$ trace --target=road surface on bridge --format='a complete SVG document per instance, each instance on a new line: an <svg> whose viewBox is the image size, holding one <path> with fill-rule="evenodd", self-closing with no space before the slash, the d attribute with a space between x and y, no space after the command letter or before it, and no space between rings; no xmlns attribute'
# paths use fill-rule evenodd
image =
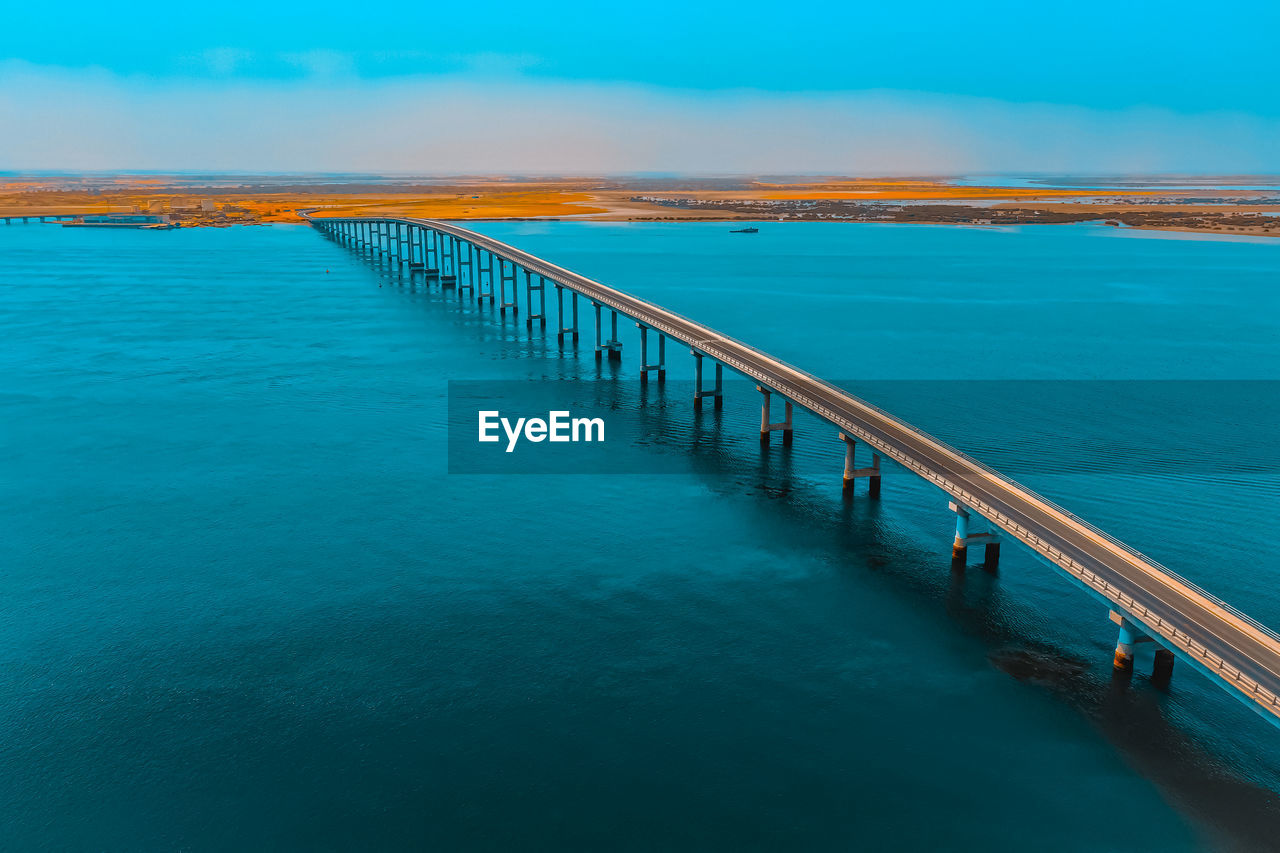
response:
<svg viewBox="0 0 1280 853"><path fill-rule="evenodd" d="M359 220L411 225L448 235L505 259L550 282L565 287L682 342L789 399L929 481L1085 585L1157 641L1228 688L1280 726L1280 636L1152 560L1035 493L916 428L845 391L753 347L681 315L558 266L522 250L452 223L421 219L379 218ZM316 217L313 224L349 221Z"/></svg>

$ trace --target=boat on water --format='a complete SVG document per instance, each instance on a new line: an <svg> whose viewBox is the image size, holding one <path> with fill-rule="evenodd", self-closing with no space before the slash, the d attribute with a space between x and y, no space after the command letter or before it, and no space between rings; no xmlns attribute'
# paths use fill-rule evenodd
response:
<svg viewBox="0 0 1280 853"><path fill-rule="evenodd" d="M744 233L751 234L758 233L759 229L755 227L748 227L740 229L731 229L730 233Z"/></svg>

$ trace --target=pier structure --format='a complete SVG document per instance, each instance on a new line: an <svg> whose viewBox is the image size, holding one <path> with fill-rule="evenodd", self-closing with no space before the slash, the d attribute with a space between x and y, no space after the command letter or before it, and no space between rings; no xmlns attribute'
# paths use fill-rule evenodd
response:
<svg viewBox="0 0 1280 853"><path fill-rule="evenodd" d="M37 214L33 215L9 215L0 217L6 226L12 225L16 223L29 224L33 222L41 223L48 222L73 222L88 214Z"/></svg>
<svg viewBox="0 0 1280 853"><path fill-rule="evenodd" d="M1280 726L1280 635L1150 558L1034 492L919 429L840 388L760 350L660 306L572 272L515 247L453 223L421 219L323 217L312 210L299 212L317 229L358 250L371 226L394 222L426 231L425 264L438 266L441 286L456 284L459 247L489 253L491 261L490 292L475 295L493 301L492 288L496 279L499 311L517 310L516 273L524 273L531 319L545 320L545 302L534 314L531 277L539 277L539 294L548 282L557 288L559 337L577 336L577 316L566 326L563 304L564 290L590 301L596 318L595 357L620 362L623 350L617 332L619 314L633 320L641 331L641 381L654 371L665 378L665 338L688 345L695 361L694 408L701 411L706 396L722 409L722 367L753 380L762 396L761 441L765 443L773 431L782 431L785 445L793 434L792 408L796 406L836 429L845 446L843 492L850 496L857 479L869 480L868 496L880 498L883 460L893 464L893 472L916 475L945 493L955 524L951 554L953 568L964 568L970 547L983 545L985 568L996 569L1003 541L1019 543L1085 591L1119 628L1112 664L1121 675L1132 671L1136 646L1149 641L1156 647L1151 678L1168 683L1177 658L1273 723ZM771 396L782 398L787 416L780 423L771 421ZM647 336L650 330L658 335L658 362L649 363ZM857 467L857 444L866 444L873 457L869 467ZM704 359L715 365L714 386L706 387ZM604 340L603 311L609 311L609 338ZM384 244L375 244L375 253L392 251ZM976 519L986 530L970 530Z"/></svg>
<svg viewBox="0 0 1280 853"><path fill-rule="evenodd" d="M857 479L865 477L868 481L868 496L873 499L880 498L881 481L880 454L872 451L872 463L869 467L858 468L856 464L856 449L857 441L855 437L840 432L839 438L845 445L844 470L842 485L843 493L847 496L852 496Z"/></svg>
<svg viewBox="0 0 1280 853"><path fill-rule="evenodd" d="M577 343L579 338L578 325L578 292L570 289L571 299L571 305L570 326L565 324L564 292L566 288L562 285L556 283L558 329L557 336L559 341L563 342L566 336L570 334L572 343Z"/></svg>

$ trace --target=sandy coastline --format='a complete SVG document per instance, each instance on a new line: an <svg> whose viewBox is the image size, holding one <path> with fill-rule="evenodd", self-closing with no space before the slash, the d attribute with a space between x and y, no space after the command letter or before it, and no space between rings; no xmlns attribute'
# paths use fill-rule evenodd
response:
<svg viewBox="0 0 1280 853"><path fill-rule="evenodd" d="M301 221L295 211L300 208L321 208L324 215L396 215L457 220L528 219L572 219L622 221L702 220L707 221L771 220L1000 225L1093 221L1140 229L1280 237L1280 192L1223 187L1204 189L1076 189L961 185L938 180L829 179L787 182L744 179L471 178L362 182L292 182L287 179L201 180L160 176L102 178L28 177L0 182L0 217L129 212L163 213L181 227L207 227Z"/></svg>

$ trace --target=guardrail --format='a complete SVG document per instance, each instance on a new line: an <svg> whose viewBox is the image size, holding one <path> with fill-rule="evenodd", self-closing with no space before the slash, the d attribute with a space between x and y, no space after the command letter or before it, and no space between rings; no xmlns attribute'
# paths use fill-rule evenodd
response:
<svg viewBox="0 0 1280 853"><path fill-rule="evenodd" d="M1018 499L1034 503L1087 533L1172 591L1188 599L1199 599L1201 608L1219 610L1259 635L1254 640L1280 647L1280 634L1090 523L959 450L841 388L678 313L625 294L497 240L454 224L431 220L395 217L335 217L335 221L401 223L436 231L466 241L649 326L778 391L807 410L863 441L959 500L1073 576L1226 681L1280 718L1280 696L1174 625L1169 618L1152 609L1051 542L900 447L888 437L830 408L799 385L781 388L778 380L740 358L732 349L738 349L839 399L841 403L896 427L1014 494ZM1219 636L1213 636L1245 658L1251 657ZM309 222L313 210L298 211Z"/></svg>

